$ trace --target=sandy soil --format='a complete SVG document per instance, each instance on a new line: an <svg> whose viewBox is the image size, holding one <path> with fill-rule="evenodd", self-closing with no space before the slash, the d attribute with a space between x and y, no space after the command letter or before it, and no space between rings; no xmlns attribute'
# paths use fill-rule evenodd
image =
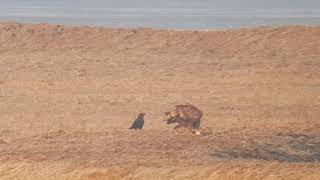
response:
<svg viewBox="0 0 320 180"><path fill-rule="evenodd" d="M11 23L0 23L0 179L320 179L320 27L291 26L276 28L264 27L245 29L218 31L182 31L143 29L111 29L99 27L71 27L43 24L31 25ZM176 104L192 103L204 112L201 137L172 131L173 126L166 125L163 121L163 113ZM143 131L129 131L128 128L139 112L146 112L145 125Z"/></svg>

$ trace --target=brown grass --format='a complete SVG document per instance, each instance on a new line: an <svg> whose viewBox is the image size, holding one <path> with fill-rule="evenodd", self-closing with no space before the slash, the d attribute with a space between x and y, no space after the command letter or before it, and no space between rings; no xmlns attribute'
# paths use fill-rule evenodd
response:
<svg viewBox="0 0 320 180"><path fill-rule="evenodd" d="M320 27L291 26L276 28L267 27L220 31L171 31L147 29L110 29L98 27L71 27L42 24L33 25L10 23L1 23L0 29L0 179L317 179L320 175L320 137L319 133L320 125ZM203 111L202 136L171 132L172 126L165 125L163 113L175 105L192 103ZM139 112L146 112L145 125L142 131L132 131L126 130Z"/></svg>

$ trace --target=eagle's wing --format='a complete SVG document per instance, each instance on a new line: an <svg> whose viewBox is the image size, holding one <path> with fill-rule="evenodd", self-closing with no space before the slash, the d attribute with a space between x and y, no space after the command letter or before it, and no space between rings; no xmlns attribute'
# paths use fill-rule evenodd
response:
<svg viewBox="0 0 320 180"><path fill-rule="evenodd" d="M177 122L180 124L189 124L190 122L189 116L188 112L187 107L186 105L178 105L176 106L176 110L178 113Z"/></svg>

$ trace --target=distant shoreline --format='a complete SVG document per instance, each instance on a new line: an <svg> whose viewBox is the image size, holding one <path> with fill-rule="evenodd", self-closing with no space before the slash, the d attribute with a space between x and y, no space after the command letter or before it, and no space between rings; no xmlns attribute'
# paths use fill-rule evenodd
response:
<svg viewBox="0 0 320 180"><path fill-rule="evenodd" d="M142 27L144 26L138 27L115 27L100 25L78 25L68 24L50 23L46 22L36 23L23 23L15 21L1 21L0 19L0 25L5 24L29 25L42 25L57 26L61 26L69 28L79 28L84 27L91 28L95 28L116 29L122 29L126 30L139 29L146 29L164 31L170 31L185 32L183 31L190 32L197 31L201 32L222 31L231 31L245 29L255 29L268 28L274 29L278 28L291 27L301 27L312 28L316 28L320 27L320 25L306 25L296 24L286 25L264 26L264 25L249 27L240 27L236 28L218 29L220 28L214 29L184 29L166 28L168 29L149 27Z"/></svg>

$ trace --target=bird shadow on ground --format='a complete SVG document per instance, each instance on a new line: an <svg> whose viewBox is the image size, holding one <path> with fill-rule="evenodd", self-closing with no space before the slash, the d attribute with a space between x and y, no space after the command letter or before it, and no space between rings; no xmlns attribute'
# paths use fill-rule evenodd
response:
<svg viewBox="0 0 320 180"><path fill-rule="evenodd" d="M265 160L270 161L274 160L282 162L320 162L320 136L307 135L303 134L288 134L278 133L278 134L260 139L251 140L240 146L228 147L224 148L220 148L210 153L211 156L228 159L250 159Z"/></svg>

